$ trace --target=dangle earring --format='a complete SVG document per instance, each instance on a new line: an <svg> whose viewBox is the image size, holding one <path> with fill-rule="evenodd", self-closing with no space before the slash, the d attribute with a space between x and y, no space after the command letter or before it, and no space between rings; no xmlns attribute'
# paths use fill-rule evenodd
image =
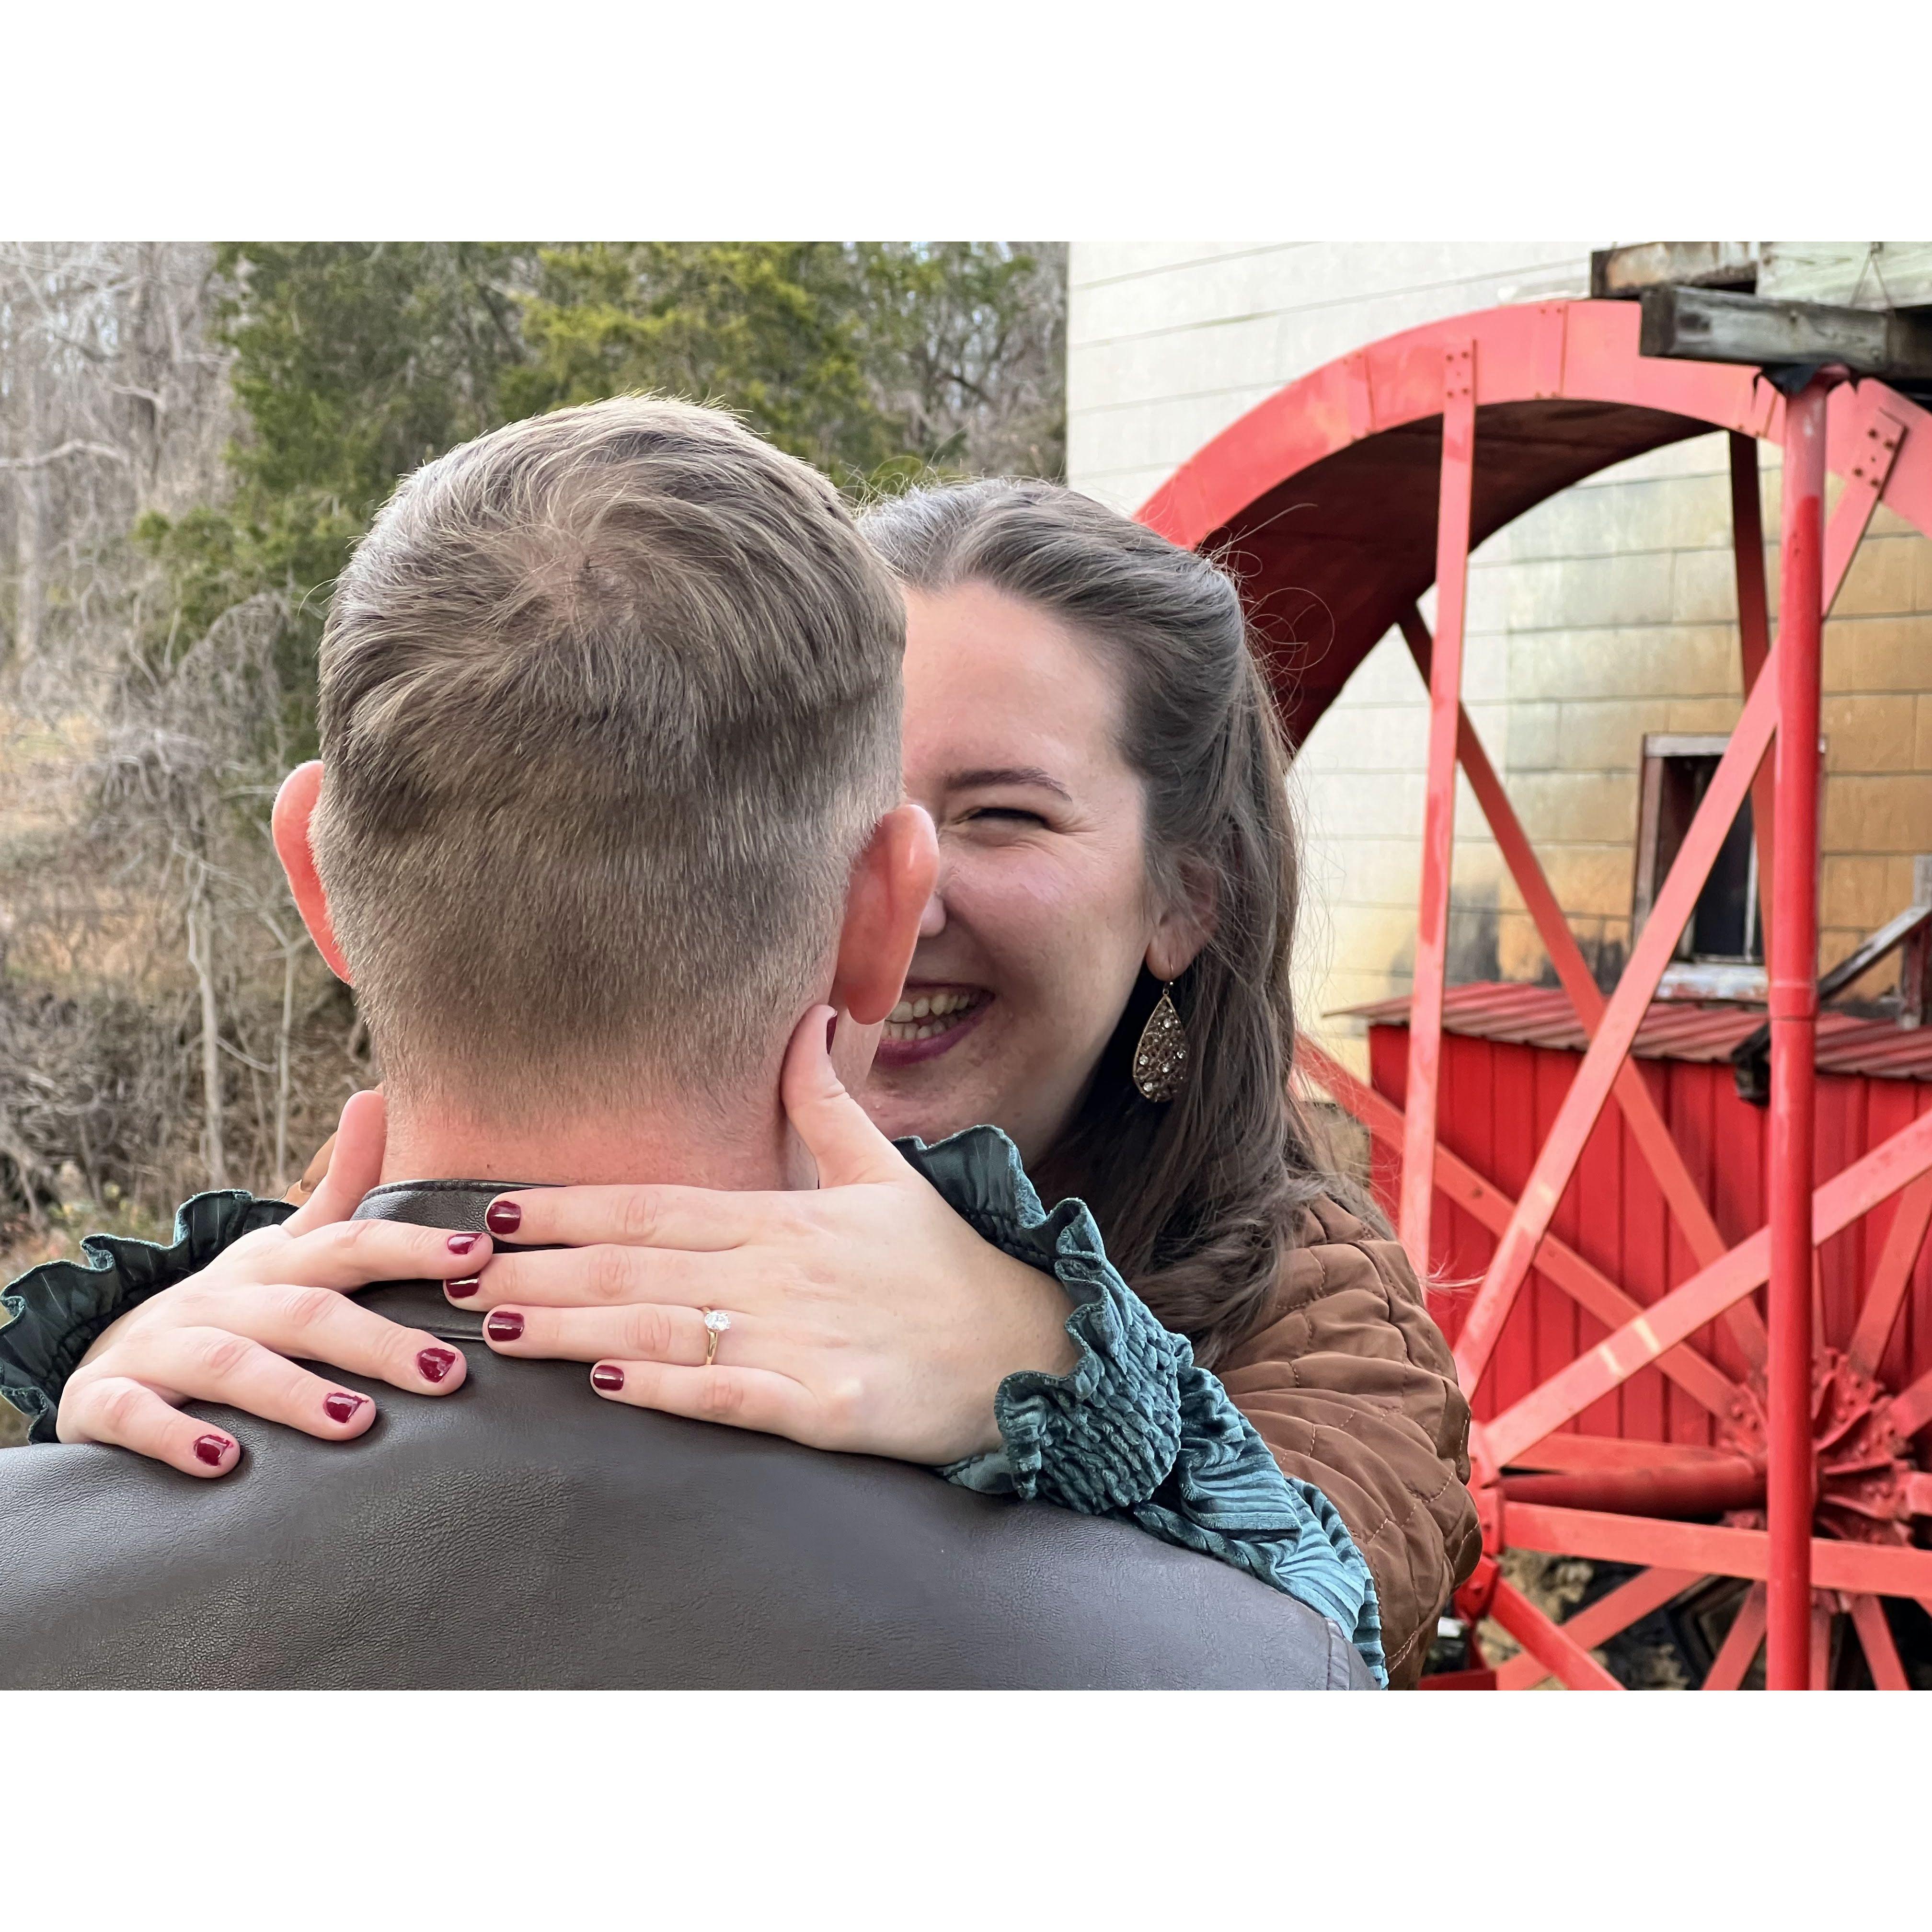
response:
<svg viewBox="0 0 1932 1932"><path fill-rule="evenodd" d="M1138 1092L1148 1100L1160 1105L1172 1101L1186 1084L1190 1069L1190 1047L1186 1031L1171 998L1172 981L1165 982L1160 998L1148 1018L1137 1043L1132 1064L1132 1079Z"/></svg>

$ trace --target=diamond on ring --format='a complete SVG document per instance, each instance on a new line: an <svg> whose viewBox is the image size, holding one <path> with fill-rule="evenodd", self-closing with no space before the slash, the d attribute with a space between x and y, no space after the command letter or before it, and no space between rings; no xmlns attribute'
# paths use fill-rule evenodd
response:
<svg viewBox="0 0 1932 1932"><path fill-rule="evenodd" d="M704 1312L704 1328L715 1334L728 1330L732 1326L730 1316L723 1310L711 1309Z"/></svg>

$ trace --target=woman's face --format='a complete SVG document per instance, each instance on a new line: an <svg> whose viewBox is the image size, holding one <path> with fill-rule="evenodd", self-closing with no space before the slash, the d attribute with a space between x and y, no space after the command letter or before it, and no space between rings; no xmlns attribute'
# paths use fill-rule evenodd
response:
<svg viewBox="0 0 1932 1932"><path fill-rule="evenodd" d="M1194 950L1152 902L1145 873L1144 788L1119 750L1120 691L1097 652L1030 605L975 584L932 596L909 592L904 765L908 796L930 812L938 830L940 867L898 1007L885 1028L862 1101L884 1132L936 1139L975 1123L999 1124L1031 1162L1051 1147L1074 1112L1145 962L1162 979L1180 972Z"/></svg>

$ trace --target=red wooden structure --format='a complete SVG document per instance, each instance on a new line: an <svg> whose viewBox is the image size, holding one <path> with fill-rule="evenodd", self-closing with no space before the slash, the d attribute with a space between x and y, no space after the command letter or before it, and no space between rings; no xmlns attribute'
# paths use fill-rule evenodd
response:
<svg viewBox="0 0 1932 1932"><path fill-rule="evenodd" d="M1486 1554L1456 1606L1467 1620L1493 1616L1527 1656L1489 1680L1616 1688L1589 1649L1710 1576L1750 1583L1706 1688L1735 1688L1764 1642L1772 1688L1821 1684L1834 1615L1848 1615L1880 1687L1906 1683L1880 1599L1932 1600L1932 1552L1914 1542L1932 1496L1920 1460L1932 1418L1932 1368L1896 1340L1932 1214L1932 1108L1915 1108L1822 1160L1816 1127L1818 746L1821 625L1879 500L1932 536L1932 417L1883 386L1816 375L1789 400L1753 369L1641 357L1634 304L1580 302L1490 310L1405 333L1340 359L1270 398L1199 452L1140 512L1166 536L1237 561L1264 640L1324 614L1318 649L1270 646L1269 672L1298 742L1388 628L1399 625L1430 688L1430 727L1415 974L1400 1080L1382 1050L1371 1088L1304 1042L1300 1064L1397 1156L1398 1229L1412 1254L1453 1276L1459 1213L1486 1231L1480 1284L1439 1309L1478 1412L1471 1460ZM1729 431L1744 709L1613 993L1600 992L1460 700L1465 594L1470 549L1532 506L1614 463L1715 428ZM1438 1092L1465 1072L1443 1016L1450 856L1460 764L1537 926L1583 1046L1518 1179L1438 1142ZM1771 1105L1764 1123L1762 1204L1724 1193L1708 1148L1681 1145L1669 1092L1630 1056L1676 945L1746 793L1751 794L1768 896ZM1658 1270L1570 1244L1600 1118L1616 1102L1616 1146L1646 1169L1672 1228ZM1502 1577L1496 1559L1511 1546L1643 1566L1632 1580L1559 1626ZM1757 440L1784 446L1779 636L1770 637L1757 492ZM1562 1360L1534 1355L1543 1294L1564 1296L1592 1319ZM1846 1252L1856 1255L1856 1312L1842 1311ZM1843 480L1828 530L1822 516L1827 469ZM1416 608L1432 582L1438 592L1434 638ZM1679 1396L1705 1412L1701 1432L1678 1424ZM1652 1421L1644 1404L1665 1379L1672 1400ZM1504 1368L1527 1358L1536 1372L1518 1387Z"/></svg>

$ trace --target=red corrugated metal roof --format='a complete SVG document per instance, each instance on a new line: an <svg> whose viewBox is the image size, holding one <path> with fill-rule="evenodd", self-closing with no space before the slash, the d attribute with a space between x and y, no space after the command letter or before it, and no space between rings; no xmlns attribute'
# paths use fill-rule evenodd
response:
<svg viewBox="0 0 1932 1932"><path fill-rule="evenodd" d="M1562 989L1510 982L1475 982L1446 989L1442 1025L1448 1032L1539 1047L1583 1051L1588 1041ZM1816 1065L1822 1072L1932 1081L1932 1026L1903 1029L1892 1020L1861 1018L1827 1008L1818 1018ZM1720 1062L1766 1019L1762 1007L1672 1000L1652 1002L1631 1049L1638 1057L1696 1062ZM1406 996L1341 1010L1376 1025L1406 1026L1411 1000Z"/></svg>

